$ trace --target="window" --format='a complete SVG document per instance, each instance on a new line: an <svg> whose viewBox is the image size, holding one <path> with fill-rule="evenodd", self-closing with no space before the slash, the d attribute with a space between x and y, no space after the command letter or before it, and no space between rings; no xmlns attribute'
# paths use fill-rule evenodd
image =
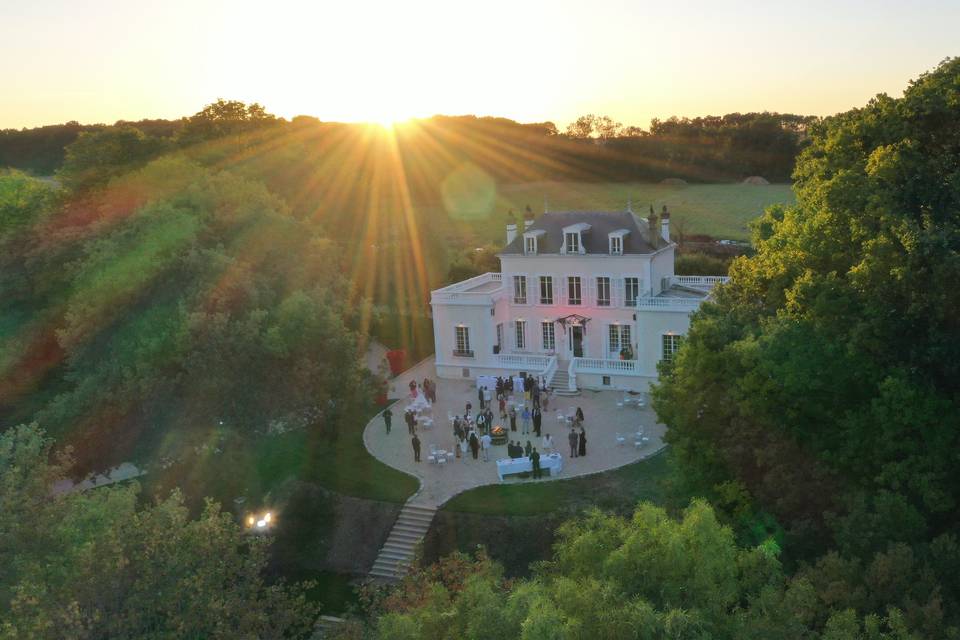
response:
<svg viewBox="0 0 960 640"><path fill-rule="evenodd" d="M530 254L537 254L537 238L534 236L525 236L525 253Z"/></svg>
<svg viewBox="0 0 960 640"><path fill-rule="evenodd" d="M568 279L568 303L571 305L582 305L582 293L581 278L578 276L570 276Z"/></svg>
<svg viewBox="0 0 960 640"><path fill-rule="evenodd" d="M515 323L516 327L515 331L516 335L516 348L521 350L526 348L526 320L517 320Z"/></svg>
<svg viewBox="0 0 960 640"><path fill-rule="evenodd" d="M454 356L472 357L473 353L470 347L469 328L464 326L457 326L455 329L455 347Z"/></svg>
<svg viewBox="0 0 960 640"><path fill-rule="evenodd" d="M610 255L622 255L622 236L610 236Z"/></svg>
<svg viewBox="0 0 960 640"><path fill-rule="evenodd" d="M610 306L610 277L599 277L596 279L597 287L597 306Z"/></svg>
<svg viewBox="0 0 960 640"><path fill-rule="evenodd" d="M674 334L664 334L662 337L662 347L663 353L662 360L669 363L673 362L676 354L680 347L683 341L683 336Z"/></svg>
<svg viewBox="0 0 960 640"><path fill-rule="evenodd" d="M629 353L626 354L631 360L633 356L633 344L630 340L630 325L626 324L610 324L609 328L610 358L620 358L625 348Z"/></svg>
<svg viewBox="0 0 960 640"><path fill-rule="evenodd" d="M547 351L551 351L555 350L555 332L554 323L548 320L542 321L542 338L543 350Z"/></svg>
<svg viewBox="0 0 960 640"><path fill-rule="evenodd" d="M625 285L625 306L632 307L636 306L636 301L639 296L640 286L640 282L639 278L633 277L628 277L624 279Z"/></svg>
<svg viewBox="0 0 960 640"><path fill-rule="evenodd" d="M602 385L605 386L611 386L611 377L606 375L605 375L603 376L602 377Z"/></svg>
<svg viewBox="0 0 960 640"><path fill-rule="evenodd" d="M566 253L580 253L580 234L577 232L569 232L565 234L565 247Z"/></svg>
<svg viewBox="0 0 960 640"><path fill-rule="evenodd" d="M496 326L496 348L494 353L500 353L503 349L504 344L504 340L503 323L498 323Z"/></svg>
<svg viewBox="0 0 960 640"><path fill-rule="evenodd" d="M526 276L516 275L513 276L514 286L514 304L527 304L527 299Z"/></svg>
<svg viewBox="0 0 960 640"><path fill-rule="evenodd" d="M612 323L609 327L609 351L611 358L616 359L623 357L629 359L633 359L631 336L631 326L627 324L618 325Z"/></svg>
<svg viewBox="0 0 960 640"><path fill-rule="evenodd" d="M553 304L553 291L552 276L540 276L540 304L551 305Z"/></svg>

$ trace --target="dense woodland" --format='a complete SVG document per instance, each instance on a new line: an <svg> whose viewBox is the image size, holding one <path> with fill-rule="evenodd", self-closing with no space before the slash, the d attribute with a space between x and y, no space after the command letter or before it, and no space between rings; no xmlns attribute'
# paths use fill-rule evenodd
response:
<svg viewBox="0 0 960 640"><path fill-rule="evenodd" d="M446 252L453 228L441 211L457 185L444 184L466 158L493 179L616 175L706 179L757 174L776 179L771 166L793 173L798 204L770 209L754 226L755 255L733 260L730 281L698 314L672 368L664 369L653 402L668 435L682 511L642 503L630 519L593 511L562 527L552 560L532 567L529 579L513 580L487 556L454 556L416 572L391 591L366 591L363 619L343 632L355 638L726 638L921 639L960 638L960 477L958 473L960 326L960 58L913 81L902 98L879 96L862 108L820 121L770 115L655 123L649 135L589 117L562 136L548 125L522 125L494 119L435 118L386 135L380 129L274 118L260 106L220 101L163 132L126 123L78 133L58 167L59 187L15 170L0 176L0 451L0 566L0 637L297 637L316 613L299 586L264 582L265 547L214 506L192 514L178 494L144 502L131 487L49 497L50 483L162 447L172 434L202 444L219 424L251 437L271 424L304 428L317 439L336 440L378 391L377 381L358 364L365 339L380 330L403 334L423 305L423 293L453 265L483 268L484 251L452 259ZM19 166L37 172L51 157L49 144Z"/></svg>
<svg viewBox="0 0 960 640"><path fill-rule="evenodd" d="M808 128L819 119L812 117L767 112L659 120L653 120L648 130L620 124L604 116L584 115L561 133L553 122L522 124L503 118L466 116L440 116L416 121L417 127L407 127L408 142L422 139L436 156L460 157L478 165L500 180L652 181L677 178L700 182L734 181L758 174L773 182L789 182L796 155L806 142ZM175 120L148 120L102 125L82 125L75 122L21 130L0 130L0 167L16 168L34 175L52 175L64 165L65 149L83 133L98 133L112 128L131 127L154 139L189 143L211 132L198 133L194 118ZM274 124L318 140L345 138L367 126L324 122L302 115L289 122L279 120Z"/></svg>

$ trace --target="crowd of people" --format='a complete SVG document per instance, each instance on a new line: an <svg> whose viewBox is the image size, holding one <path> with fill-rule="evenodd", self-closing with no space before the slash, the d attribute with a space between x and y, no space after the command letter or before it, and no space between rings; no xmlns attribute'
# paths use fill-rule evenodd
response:
<svg viewBox="0 0 960 640"><path fill-rule="evenodd" d="M454 442L453 453L456 458L488 461L493 443L493 430L498 417L503 430L509 429L510 440L506 446L509 458L530 458L534 477L540 477L540 453L548 454L557 451L551 433L543 433L543 414L550 405L550 392L543 380L530 376L514 378L496 377L494 385L479 384L477 391L478 409L474 410L473 400L466 400L463 414L453 416L452 425ZM587 439L584 424L585 417L582 409L578 407L571 421L571 427L567 437L570 448L570 457L581 457L587 454ZM411 380L409 384L410 396L414 403L422 396L431 406L437 400L437 385L426 377L421 383ZM417 409L409 407L404 413L415 461L420 462L421 443L418 433ZM387 433L391 430L392 412L388 407L382 414ZM540 451L533 443L540 438ZM517 434L533 438L512 438Z"/></svg>

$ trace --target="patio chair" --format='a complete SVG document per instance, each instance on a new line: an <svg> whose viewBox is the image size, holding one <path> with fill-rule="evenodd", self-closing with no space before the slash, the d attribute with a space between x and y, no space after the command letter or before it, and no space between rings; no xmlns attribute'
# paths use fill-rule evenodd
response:
<svg viewBox="0 0 960 640"><path fill-rule="evenodd" d="M622 446L624 445L626 440L625 437L618 432L617 434L616 432L616 438L617 446Z"/></svg>
<svg viewBox="0 0 960 640"><path fill-rule="evenodd" d="M437 456L436 463L437 461L438 466L442 467L446 465L447 460L446 456Z"/></svg>
<svg viewBox="0 0 960 640"><path fill-rule="evenodd" d="M558 423L565 423L566 421L566 417L559 408L556 412L556 419Z"/></svg>
<svg viewBox="0 0 960 640"><path fill-rule="evenodd" d="M437 456L432 454L427 456L427 461L430 463L436 464L437 462Z"/></svg>
<svg viewBox="0 0 960 640"><path fill-rule="evenodd" d="M436 444L430 444L429 446L430 454L434 456L436 455L437 448Z"/></svg>

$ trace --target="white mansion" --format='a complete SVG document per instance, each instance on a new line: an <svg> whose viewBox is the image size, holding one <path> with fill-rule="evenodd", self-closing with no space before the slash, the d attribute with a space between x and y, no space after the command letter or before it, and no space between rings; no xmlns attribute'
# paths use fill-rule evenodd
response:
<svg viewBox="0 0 960 640"><path fill-rule="evenodd" d="M507 225L507 244L499 255L502 273L488 273L431 292L437 375L444 378L475 378L482 375L516 375L521 372L543 377L556 389L574 391L579 388L645 390L657 376L657 362L671 359L689 326L689 316L707 296L714 285L725 277L674 276L675 244L669 240L669 214L664 210L660 227L628 210L624 212L551 212L525 222L524 231L518 235L516 225Z"/></svg>

